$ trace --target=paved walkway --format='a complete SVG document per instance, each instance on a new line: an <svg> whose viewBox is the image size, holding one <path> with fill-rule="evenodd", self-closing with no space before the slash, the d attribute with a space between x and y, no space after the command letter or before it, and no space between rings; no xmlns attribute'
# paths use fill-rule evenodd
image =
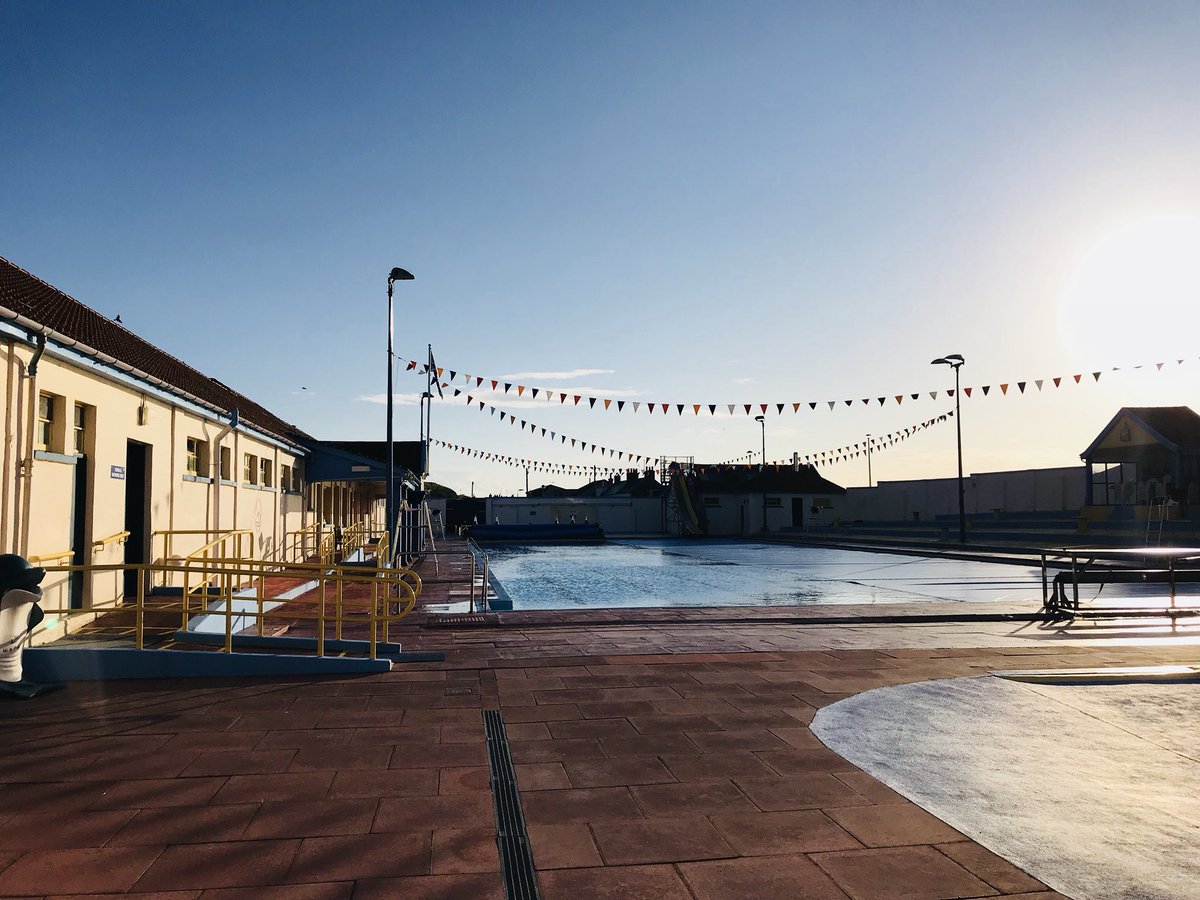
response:
<svg viewBox="0 0 1200 900"><path fill-rule="evenodd" d="M1197 661L1196 628L1171 631L1159 623L1038 628L1024 623L857 625L696 623L572 626L567 619L552 627L409 628L404 649L444 648L447 660L361 678L81 683L37 700L0 706L5 748L0 761L0 895L31 897L122 894L177 898L503 897L481 709L502 711L543 898L690 898L809 897L867 900L1001 896L1048 900L1060 896L822 745L808 727L818 709L868 689L999 670Z"/></svg>

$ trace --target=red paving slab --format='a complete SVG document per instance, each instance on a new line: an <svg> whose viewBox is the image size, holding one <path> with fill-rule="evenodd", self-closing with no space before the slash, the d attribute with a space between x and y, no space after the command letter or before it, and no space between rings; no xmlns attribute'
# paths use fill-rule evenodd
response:
<svg viewBox="0 0 1200 900"><path fill-rule="evenodd" d="M0 896L135 895L181 898L503 898L481 708L499 708L504 718L543 897L600 898L888 897L1057 897L1033 877L960 835L821 745L807 728L817 708L867 687L973 674L1003 668L1195 662L1188 648L1088 646L911 647L903 625L877 634L885 649L849 650L797 646L814 634L785 623L712 629L697 615L696 624L580 625L576 627L408 628L405 644L442 648L447 660L365 677L79 683L34 702L0 706L10 748L0 766Z"/></svg>

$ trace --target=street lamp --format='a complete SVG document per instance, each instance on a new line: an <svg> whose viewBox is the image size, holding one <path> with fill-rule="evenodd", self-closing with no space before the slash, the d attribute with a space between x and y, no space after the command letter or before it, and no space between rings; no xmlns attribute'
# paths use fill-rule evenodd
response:
<svg viewBox="0 0 1200 900"><path fill-rule="evenodd" d="M759 415L754 418L760 424L762 431L762 465L760 470L763 474L765 480L765 467L766 463L765 442L765 416ZM767 509L765 483L762 500L763 514L763 531L767 532Z"/></svg>
<svg viewBox="0 0 1200 900"><path fill-rule="evenodd" d="M959 544L966 544L966 530L965 499L963 478L962 445L960 403L959 370L965 361L961 354L949 354L944 357L930 361L934 365L943 364L951 366L955 375L955 397L956 405L955 410L957 441L959 525Z"/></svg>
<svg viewBox="0 0 1200 900"><path fill-rule="evenodd" d="M385 509L385 526L387 530L387 566L391 566L395 557L397 507L394 488L394 471L395 467L393 429L393 377L394 361L393 342L394 338L393 287L395 280L413 280L414 276L404 269L397 267L390 271L387 282L388 309L386 427L387 455L387 475Z"/></svg>
<svg viewBox="0 0 1200 900"><path fill-rule="evenodd" d="M872 439L871 433L867 433L866 438L866 454L868 469L868 488L873 486L871 467Z"/></svg>

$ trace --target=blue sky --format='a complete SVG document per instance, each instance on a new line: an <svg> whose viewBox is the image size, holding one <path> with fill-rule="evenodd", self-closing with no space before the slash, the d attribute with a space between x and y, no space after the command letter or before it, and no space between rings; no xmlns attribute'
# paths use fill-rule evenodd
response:
<svg viewBox="0 0 1200 900"><path fill-rule="evenodd" d="M383 438L387 271L404 265L417 279L397 286L397 354L420 358L430 342L442 366L489 377L596 370L585 376L511 379L539 387L643 402L772 404L925 393L951 385L931 358L960 351L965 386L1105 371L1099 383L963 401L965 464L973 471L1071 464L1120 405L1198 403L1200 207L1200 7L1193 3L350 3L0 2L0 104L9 127L0 148L0 254L322 438ZM484 399L554 432L631 453L729 460L762 442L752 417L608 413ZM767 417L767 458L819 452L910 426L950 408L940 399ZM434 438L499 454L580 465L599 461L450 400L434 405ZM877 479L952 475L953 429L941 426L874 456ZM432 478L466 493L523 489L524 471L434 449ZM399 437L416 438L418 379L397 375ZM866 483L858 460L826 470L843 485ZM1163 372L1109 370L1170 359Z"/></svg>

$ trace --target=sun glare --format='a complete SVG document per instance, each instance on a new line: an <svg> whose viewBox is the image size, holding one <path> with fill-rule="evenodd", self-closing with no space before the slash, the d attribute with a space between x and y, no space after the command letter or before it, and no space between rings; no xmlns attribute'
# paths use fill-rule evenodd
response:
<svg viewBox="0 0 1200 900"><path fill-rule="evenodd" d="M1098 364L1152 362L1159 356L1177 354L1194 345L1200 330L1200 215L1165 215L1142 219L1107 234L1082 259L1063 297L1061 333L1088 360Z"/></svg>

